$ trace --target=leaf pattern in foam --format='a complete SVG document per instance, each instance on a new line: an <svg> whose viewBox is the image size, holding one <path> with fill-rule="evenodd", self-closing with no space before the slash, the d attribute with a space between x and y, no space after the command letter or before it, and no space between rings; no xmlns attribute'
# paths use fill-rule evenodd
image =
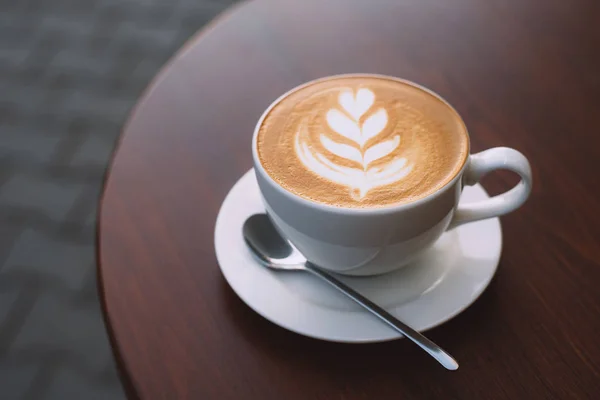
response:
<svg viewBox="0 0 600 400"><path fill-rule="evenodd" d="M364 88L362 88L357 91L356 95L350 90L340 93L338 100L339 103L348 114L353 117L355 121L359 121L360 117L367 112L374 102L375 96L371 90Z"/></svg>
<svg viewBox="0 0 600 400"><path fill-rule="evenodd" d="M397 135L393 138L389 140L384 141L374 145L365 151L363 161L365 166L369 165L372 162L382 158L388 155L392 152L399 146L400 142L400 136Z"/></svg>
<svg viewBox="0 0 600 400"><path fill-rule="evenodd" d="M414 165L407 165L407 159L397 157L383 164L368 168L369 164L393 153L400 146L400 136L396 135L392 138L379 143L375 141L373 145L365 149L366 143L382 133L388 123L388 115L385 109L381 108L367 116L361 127L360 121L361 117L368 113L374 103L375 97L374 93L367 89L363 88L358 90L355 95L352 91L343 91L337 100L344 111L333 108L328 111L326 115L327 124L333 131L356 144L357 146L341 143L329 138L326 133L319 134L319 139L324 149L329 153L345 159L357 162L363 168L356 168L339 165L324 155L318 152L308 144L308 126L303 123L296 135L295 151L300 160L309 170L318 175L333 182L350 187L350 196L359 202L372 189L398 182L412 171Z"/></svg>
<svg viewBox="0 0 600 400"><path fill-rule="evenodd" d="M366 174L369 181L373 182L373 187L384 186L398 181L407 175L412 169L412 165L405 166L407 162L406 158L399 158L383 167L377 167L369 169Z"/></svg>
<svg viewBox="0 0 600 400"><path fill-rule="evenodd" d="M330 139L322 133L320 136L320 140L323 147L333 154L339 157L357 162L363 166L363 158L361 153L359 150L352 146L345 144L338 143Z"/></svg>
<svg viewBox="0 0 600 400"><path fill-rule="evenodd" d="M360 141L359 143L361 147L370 139L376 136L382 132L386 126L388 122L388 117L387 113L385 109L381 108L367 118L363 124L361 130Z"/></svg>
<svg viewBox="0 0 600 400"><path fill-rule="evenodd" d="M351 168L339 166L328 160L319 153L314 154L309 146L299 138L302 136L299 133L296 137L296 141L295 145L297 153L301 161L314 172L321 176L334 182L342 185L351 186L359 174L363 174L363 171Z"/></svg>
<svg viewBox="0 0 600 400"><path fill-rule="evenodd" d="M330 109L327 113L326 118L328 124L332 130L352 141L356 143L360 143L360 138L361 132L360 128L356 122L352 120L340 111L336 109Z"/></svg>

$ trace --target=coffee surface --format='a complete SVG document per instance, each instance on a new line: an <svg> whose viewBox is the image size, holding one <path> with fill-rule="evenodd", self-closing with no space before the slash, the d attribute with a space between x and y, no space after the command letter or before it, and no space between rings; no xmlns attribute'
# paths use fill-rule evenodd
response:
<svg viewBox="0 0 600 400"><path fill-rule="evenodd" d="M257 149L260 162L270 177L290 192L316 202L340 207L359 208L379 207L411 202L430 195L453 179L460 171L467 157L469 144L466 128L457 113L438 97L414 85L391 78L367 76L347 76L322 79L309 84L284 97L268 112L259 128L257 140Z"/></svg>

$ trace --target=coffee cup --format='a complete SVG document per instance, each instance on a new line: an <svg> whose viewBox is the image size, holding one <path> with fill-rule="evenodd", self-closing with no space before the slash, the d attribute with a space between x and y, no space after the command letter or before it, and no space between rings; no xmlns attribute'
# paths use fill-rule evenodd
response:
<svg viewBox="0 0 600 400"><path fill-rule="evenodd" d="M425 251L446 231L467 223L500 216L518 209L531 193L532 177L529 161L516 150L504 146L469 155L469 138L465 124L454 108L437 94L415 83L394 77L370 74L348 74L325 77L296 87L275 100L259 119L254 132L252 150L255 173L267 213L281 234L292 242L309 260L323 268L341 274L364 276L386 273L405 265ZM464 185L475 185L487 173L498 169L511 170L522 178L517 185L506 192L478 202L458 205Z"/></svg>

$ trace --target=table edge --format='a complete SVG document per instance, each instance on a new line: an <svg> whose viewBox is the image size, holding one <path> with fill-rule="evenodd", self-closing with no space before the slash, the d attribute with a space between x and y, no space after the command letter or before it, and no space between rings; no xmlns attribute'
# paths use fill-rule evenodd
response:
<svg viewBox="0 0 600 400"><path fill-rule="evenodd" d="M128 115L122 127L118 138L109 160L107 169L102 180L100 197L96 208L97 212L95 235L95 252L97 287L102 316L117 369L127 399L134 400L140 400L140 392L133 381L117 339L109 313L102 267L102 237L102 218L107 185L112 175L112 167L119 151L124 137L138 109L153 89L164 77L169 70L172 64L178 60L200 40L212 31L222 22L230 18L232 14L250 3L250 0L243 0L224 9L205 25L189 38L183 44L159 70L146 86Z"/></svg>

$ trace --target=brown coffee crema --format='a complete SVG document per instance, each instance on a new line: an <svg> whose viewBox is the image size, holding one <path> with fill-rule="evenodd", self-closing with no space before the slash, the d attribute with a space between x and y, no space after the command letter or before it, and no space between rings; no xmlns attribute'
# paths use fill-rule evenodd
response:
<svg viewBox="0 0 600 400"><path fill-rule="evenodd" d="M312 82L284 97L268 112L259 128L257 140L257 149L260 162L270 177L288 191L315 202L341 207L358 208L379 207L412 202L432 194L452 180L460 171L468 156L469 144L467 131L459 115L441 99L425 90L406 82L390 78L358 75L327 78Z"/></svg>

